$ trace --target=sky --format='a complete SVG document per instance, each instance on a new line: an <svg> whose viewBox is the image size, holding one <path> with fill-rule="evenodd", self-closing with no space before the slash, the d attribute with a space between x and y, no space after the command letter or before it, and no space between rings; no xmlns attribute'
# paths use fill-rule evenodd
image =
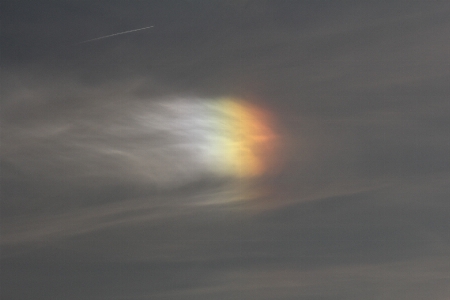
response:
<svg viewBox="0 0 450 300"><path fill-rule="evenodd" d="M194 0L136 1L2 0L0 5L1 151L1 258L0 295L5 299L112 299L116 300L169 299L292 299L315 300L347 299L445 300L450 298L450 62L450 5L448 1L344 1Z"/></svg>

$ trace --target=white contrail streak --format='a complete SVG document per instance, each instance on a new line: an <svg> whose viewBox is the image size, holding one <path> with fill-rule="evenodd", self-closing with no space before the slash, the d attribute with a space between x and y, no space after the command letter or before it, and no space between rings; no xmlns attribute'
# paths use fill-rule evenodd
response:
<svg viewBox="0 0 450 300"><path fill-rule="evenodd" d="M148 29L153 27L155 26L151 26L147 27L131 30L117 33L100 37L80 42L79 44L85 43L98 40L107 38L119 35L125 34L142 30Z"/></svg>

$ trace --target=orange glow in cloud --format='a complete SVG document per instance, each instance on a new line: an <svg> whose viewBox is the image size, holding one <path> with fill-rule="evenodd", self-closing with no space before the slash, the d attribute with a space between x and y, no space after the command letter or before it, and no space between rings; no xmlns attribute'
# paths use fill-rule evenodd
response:
<svg viewBox="0 0 450 300"><path fill-rule="evenodd" d="M249 103L234 99L224 99L217 102L217 106L222 120L219 124L220 127L218 131L221 138L218 143L213 146L220 153L217 167L226 173L240 177L248 178L260 176L269 173L273 170L278 148L280 147L280 139L274 130L270 114L258 107Z"/></svg>

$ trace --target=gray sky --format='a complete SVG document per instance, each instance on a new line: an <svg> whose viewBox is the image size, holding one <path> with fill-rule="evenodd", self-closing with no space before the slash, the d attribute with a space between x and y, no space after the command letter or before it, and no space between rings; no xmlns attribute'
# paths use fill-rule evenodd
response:
<svg viewBox="0 0 450 300"><path fill-rule="evenodd" d="M447 300L450 296L450 100L450 4L446 1L123 1L3 1L1 7L1 296L6 299L376 299L426 299ZM229 138L216 126L232 126L234 116L221 109L221 98L240 98L270 113L278 147L267 172L248 178L217 168L224 160L216 144ZM155 27L83 43L84 41L150 26Z"/></svg>

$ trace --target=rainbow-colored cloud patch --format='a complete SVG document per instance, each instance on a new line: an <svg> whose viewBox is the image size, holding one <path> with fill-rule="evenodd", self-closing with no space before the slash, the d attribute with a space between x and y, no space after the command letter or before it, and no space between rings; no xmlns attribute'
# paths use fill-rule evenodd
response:
<svg viewBox="0 0 450 300"><path fill-rule="evenodd" d="M267 112L257 106L241 100L229 98L225 98L208 104L215 108L211 111L215 114L216 121L212 124L215 128L210 132L213 136L208 139L209 143L207 147L213 160L211 161L213 169L223 174L244 178L260 176L271 172L275 162L277 153L276 153L280 146L280 139L273 127L271 115Z"/></svg>

